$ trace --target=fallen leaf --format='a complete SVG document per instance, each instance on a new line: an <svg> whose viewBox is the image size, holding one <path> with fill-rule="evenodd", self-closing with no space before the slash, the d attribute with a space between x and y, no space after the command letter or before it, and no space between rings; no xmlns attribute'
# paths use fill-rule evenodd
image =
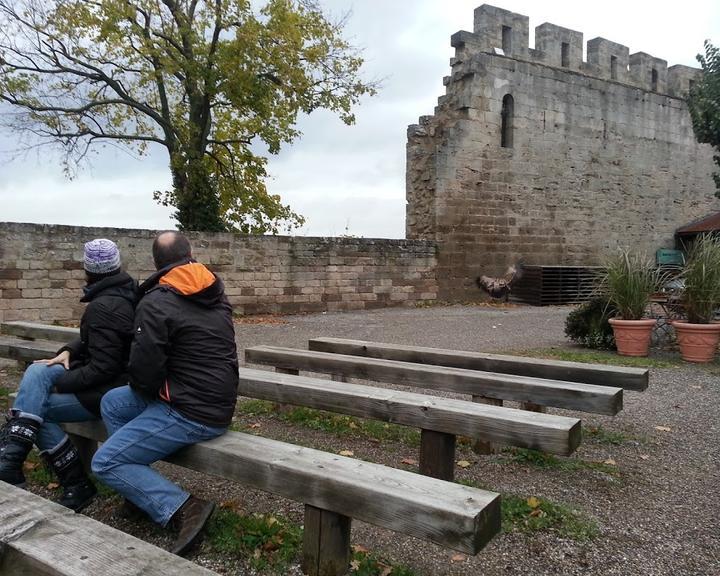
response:
<svg viewBox="0 0 720 576"><path fill-rule="evenodd" d="M253 556L256 560L260 558L262 553L261 550L262 549L256 548L253 553Z"/></svg>
<svg viewBox="0 0 720 576"><path fill-rule="evenodd" d="M26 461L25 461L23 465L23 469L26 470L31 471L36 469L39 465L40 464L32 462Z"/></svg>
<svg viewBox="0 0 720 576"><path fill-rule="evenodd" d="M259 423L254 423L249 425L249 428L254 429L260 428L261 426L261 424Z"/></svg>
<svg viewBox="0 0 720 576"><path fill-rule="evenodd" d="M460 562L464 562L467 558L468 557L463 554L454 554L450 559L452 563Z"/></svg>
<svg viewBox="0 0 720 576"><path fill-rule="evenodd" d="M461 460L457 462L457 466L458 466L462 468L466 468L471 466L471 462L470 462L466 460Z"/></svg>
<svg viewBox="0 0 720 576"><path fill-rule="evenodd" d="M640 459L644 460L648 460L650 457L647 455L639 455Z"/></svg>
<svg viewBox="0 0 720 576"><path fill-rule="evenodd" d="M351 429L357 429L358 427L358 426L355 422L351 421L350 423L349 421L348 427Z"/></svg>
<svg viewBox="0 0 720 576"><path fill-rule="evenodd" d="M540 500L533 496L527 499L527 503L531 508L536 509L540 506Z"/></svg>
<svg viewBox="0 0 720 576"><path fill-rule="evenodd" d="M351 546L352 551L355 553L361 553L365 554L369 552L369 550L363 546L358 544Z"/></svg>
<svg viewBox="0 0 720 576"><path fill-rule="evenodd" d="M360 567L360 562L357 560L352 560L350 563L350 568L354 571L358 571Z"/></svg>
<svg viewBox="0 0 720 576"><path fill-rule="evenodd" d="M350 450L343 450L339 452L339 455L346 456L354 456L354 452Z"/></svg>
<svg viewBox="0 0 720 576"><path fill-rule="evenodd" d="M381 569L381 570L378 575L379 576L390 576L393 570L392 566L389 566L379 562L377 567Z"/></svg>
<svg viewBox="0 0 720 576"><path fill-rule="evenodd" d="M617 465L615 460L611 458L609 458L603 461L603 463L607 465L614 466L616 466Z"/></svg>
<svg viewBox="0 0 720 576"><path fill-rule="evenodd" d="M538 508L532 510L529 515L532 517L543 517L547 514L542 510Z"/></svg>
<svg viewBox="0 0 720 576"><path fill-rule="evenodd" d="M418 462L415 460L411 458L406 458L402 460L401 461L402 464L411 465L417 465Z"/></svg>
<svg viewBox="0 0 720 576"><path fill-rule="evenodd" d="M60 486L59 483L53 482L49 482L51 483L47 484L47 488L52 490L56 489Z"/></svg>
<svg viewBox="0 0 720 576"><path fill-rule="evenodd" d="M672 428L664 426L655 426L654 428L657 430L661 431L668 432L672 431Z"/></svg>
<svg viewBox="0 0 720 576"><path fill-rule="evenodd" d="M269 516L266 521L267 526L271 526L278 522L278 520L273 516Z"/></svg>

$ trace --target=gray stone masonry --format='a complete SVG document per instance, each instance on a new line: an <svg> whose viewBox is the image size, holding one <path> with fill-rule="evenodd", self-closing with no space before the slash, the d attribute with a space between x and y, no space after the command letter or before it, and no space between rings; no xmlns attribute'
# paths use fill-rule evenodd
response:
<svg viewBox="0 0 720 576"><path fill-rule="evenodd" d="M588 62L582 62L582 33L546 23L536 28L536 49L527 44L528 17L483 4L474 11L474 32L459 31L450 38L456 53L433 116L424 116L407 130L407 238L438 240L438 275L441 299L464 300L480 295L472 279L480 274L498 275L521 257L528 264L597 265L619 247L632 247L652 254L660 247L673 247L675 229L720 207L714 195L712 147L696 143L684 96L701 71L681 65L668 68L666 61L641 52L630 55L628 48L600 37L587 42ZM501 146L504 117L506 139L510 146Z"/></svg>
<svg viewBox="0 0 720 576"><path fill-rule="evenodd" d="M227 295L238 314L291 313L372 309L393 306L408 306L437 299L436 246L434 241L272 236L252 236L228 233L218 234L189 233L194 256L218 274L225 283ZM0 223L0 321L21 320L52 322L80 319L83 307L79 302L84 284L83 243L94 238L104 237L115 241L120 247L124 269L141 281L154 272L151 255L151 244L158 231L10 223Z"/></svg>

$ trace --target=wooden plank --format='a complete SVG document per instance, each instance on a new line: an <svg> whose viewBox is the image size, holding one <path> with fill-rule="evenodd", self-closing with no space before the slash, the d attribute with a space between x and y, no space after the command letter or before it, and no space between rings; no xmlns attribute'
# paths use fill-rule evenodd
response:
<svg viewBox="0 0 720 576"><path fill-rule="evenodd" d="M466 351L461 351L334 338L316 338L309 341L309 350L392 360L511 374L598 385L604 385L639 391L646 390L649 382L649 370L642 368L630 368L615 366L540 359Z"/></svg>
<svg viewBox="0 0 720 576"><path fill-rule="evenodd" d="M577 448L581 440L581 424L579 419L554 415L529 413L525 411L389 389L300 376L288 376L263 370L240 368L238 391L240 395L277 402L303 406L446 433L484 439L508 445L531 448L554 454L569 455Z"/></svg>
<svg viewBox="0 0 720 576"><path fill-rule="evenodd" d="M454 472L456 441L456 435L423 429L421 435L421 444L419 470L421 474L435 478L452 482L454 479Z"/></svg>
<svg viewBox="0 0 720 576"><path fill-rule="evenodd" d="M239 432L228 432L218 438L185 448L168 458L169 462L204 473L215 475L294 500L405 534L430 541L469 554L477 554L500 529L500 498L498 494L424 476L410 472ZM107 433L100 422L64 423L66 431L103 441Z"/></svg>
<svg viewBox="0 0 720 576"><path fill-rule="evenodd" d="M180 574L190 576L212 576L216 573L120 531L84 516L34 494L0 481L0 573L9 576L21 575L48 576L77 576L95 574L106 576L125 576L130 575L161 576L171 574Z"/></svg>
<svg viewBox="0 0 720 576"><path fill-rule="evenodd" d="M347 573L351 557L350 540L351 518L346 516L306 505L304 519L302 569L307 576L341 576Z"/></svg>
<svg viewBox="0 0 720 576"><path fill-rule="evenodd" d="M60 347L57 342L42 340L29 341L11 337L4 336L0 336L0 357L12 359L24 362L31 362L35 360L51 358L56 356L57 352Z"/></svg>
<svg viewBox="0 0 720 576"><path fill-rule="evenodd" d="M0 323L0 331L1 333L31 340L48 340L66 343L71 341L79 336L79 329L67 327L50 325L24 321L9 321Z"/></svg>
<svg viewBox="0 0 720 576"><path fill-rule="evenodd" d="M614 415L622 409L622 389L578 383L440 366L302 350L278 347L260 346L245 349L245 362L292 368L311 372L343 374L348 377L434 389L522 402L527 402L560 408L610 415Z"/></svg>

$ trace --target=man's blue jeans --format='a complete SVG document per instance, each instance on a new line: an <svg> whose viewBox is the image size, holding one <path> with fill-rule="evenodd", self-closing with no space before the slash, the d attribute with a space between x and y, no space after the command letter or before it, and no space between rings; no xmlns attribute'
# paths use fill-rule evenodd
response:
<svg viewBox="0 0 720 576"><path fill-rule="evenodd" d="M60 427L58 423L67 422L79 422L99 419L95 415L86 409L82 405L74 394L60 394L51 392L54 382L65 372L65 368L59 364L48 366L44 364L31 364L24 374L19 387L17 396L12 409L13 415L42 421L36 440L36 444L41 451L51 451L65 440L66 434Z"/></svg>
<svg viewBox="0 0 720 576"><path fill-rule="evenodd" d="M225 432L226 428L215 428L187 419L165 402L157 401L147 401L128 386L123 386L109 391L102 399L101 412L109 437L96 453L92 462L92 470L99 479L146 512L156 522L164 526L190 495L149 466L186 446L219 436Z"/></svg>

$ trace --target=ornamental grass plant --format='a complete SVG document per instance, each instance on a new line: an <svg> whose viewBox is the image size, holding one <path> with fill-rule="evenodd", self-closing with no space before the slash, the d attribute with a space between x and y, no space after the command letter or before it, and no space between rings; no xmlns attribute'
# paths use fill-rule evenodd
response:
<svg viewBox="0 0 720 576"><path fill-rule="evenodd" d="M665 276L656 266L654 261L641 253L633 253L628 250L620 250L607 261L602 286L608 301L617 309L618 317L627 320L642 320L651 295L659 291Z"/></svg>
<svg viewBox="0 0 720 576"><path fill-rule="evenodd" d="M698 238L691 247L688 255L687 262L682 275L684 282L684 287L681 297L688 323L695 324L709 324L714 320L716 310L720 307L720 236L706 234Z"/></svg>

